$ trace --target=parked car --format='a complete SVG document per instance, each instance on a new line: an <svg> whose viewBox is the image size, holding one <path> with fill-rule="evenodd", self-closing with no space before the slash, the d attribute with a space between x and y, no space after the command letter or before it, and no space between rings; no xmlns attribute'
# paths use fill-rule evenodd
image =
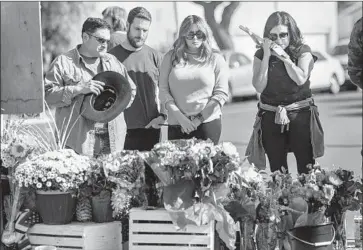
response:
<svg viewBox="0 0 363 250"><path fill-rule="evenodd" d="M230 51L226 50L221 52L229 66L229 82L230 102L237 97L256 97L257 93L255 89L252 84L253 68L252 59L243 53L234 51Z"/></svg>
<svg viewBox="0 0 363 250"><path fill-rule="evenodd" d="M311 73L310 80L311 83L310 86L313 91L328 90L332 93L335 94L339 93L342 85L344 84L345 80L344 70L340 63L338 59L334 58L324 51L311 51L318 58L314 65L314 68Z"/></svg>
<svg viewBox="0 0 363 250"><path fill-rule="evenodd" d="M338 59L344 70L345 74L345 82L343 86L348 89L351 90L356 90L357 88L357 86L353 84L350 80L348 73L347 65L348 63L348 48L349 38L345 38L347 39L341 39L332 49L330 53L334 58Z"/></svg>

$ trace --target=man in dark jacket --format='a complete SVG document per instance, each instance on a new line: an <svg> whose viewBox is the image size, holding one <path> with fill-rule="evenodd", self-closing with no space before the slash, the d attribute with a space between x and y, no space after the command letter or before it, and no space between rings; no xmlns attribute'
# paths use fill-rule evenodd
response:
<svg viewBox="0 0 363 250"><path fill-rule="evenodd" d="M354 25L350 38L350 41L348 45L348 73L350 78L352 82L360 88L362 89L362 79L363 57L363 41L362 22L362 18L360 18Z"/></svg>

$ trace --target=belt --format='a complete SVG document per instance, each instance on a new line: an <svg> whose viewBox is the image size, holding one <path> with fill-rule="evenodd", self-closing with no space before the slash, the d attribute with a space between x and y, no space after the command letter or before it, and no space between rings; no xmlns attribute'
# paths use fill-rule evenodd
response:
<svg viewBox="0 0 363 250"><path fill-rule="evenodd" d="M281 125L281 133L283 133L286 125L286 129L288 132L289 128L289 125L290 121L287 115L287 111L299 110L300 109L314 105L314 101L313 98L307 98L307 99L300 101L284 106L285 105L274 106L266 104L259 102L258 107L264 110L268 111L272 111L276 113L275 116L275 123Z"/></svg>
<svg viewBox="0 0 363 250"><path fill-rule="evenodd" d="M95 127L95 134L97 135L101 135L108 134L109 133L108 128L103 128Z"/></svg>
<svg viewBox="0 0 363 250"><path fill-rule="evenodd" d="M96 122L94 129L96 135L104 135L109 133L108 129L108 125L107 124L97 123Z"/></svg>

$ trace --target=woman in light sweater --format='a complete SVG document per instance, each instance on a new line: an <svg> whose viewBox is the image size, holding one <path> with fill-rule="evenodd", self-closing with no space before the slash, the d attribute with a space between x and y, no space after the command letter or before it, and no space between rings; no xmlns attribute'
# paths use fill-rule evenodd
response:
<svg viewBox="0 0 363 250"><path fill-rule="evenodd" d="M159 86L159 91L161 105L165 105L166 110L168 110L168 140L197 138L205 140L210 139L217 145L221 134L221 110L228 97L228 66L223 57L212 49L211 44L210 32L209 28L203 19L195 15L190 15L184 19L179 30L179 36L173 45L173 49L165 55L160 69Z"/></svg>

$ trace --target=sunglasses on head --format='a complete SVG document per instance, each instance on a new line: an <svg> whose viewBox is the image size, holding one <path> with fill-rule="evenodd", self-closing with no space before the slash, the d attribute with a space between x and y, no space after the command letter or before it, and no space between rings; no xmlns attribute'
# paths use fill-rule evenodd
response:
<svg viewBox="0 0 363 250"><path fill-rule="evenodd" d="M107 43L111 40L107 39L101 38L88 33L87 34L95 38L97 41L98 42L101 44Z"/></svg>
<svg viewBox="0 0 363 250"><path fill-rule="evenodd" d="M270 40L275 41L279 38L278 37L282 39L287 38L289 34L287 32L283 32L278 34L272 33L271 32L269 36Z"/></svg>
<svg viewBox="0 0 363 250"><path fill-rule="evenodd" d="M205 39L205 34L201 31L199 30L195 32L190 31L192 32L190 32L186 35L186 39L191 40L192 40L196 35L197 39L202 40L200 39Z"/></svg>

